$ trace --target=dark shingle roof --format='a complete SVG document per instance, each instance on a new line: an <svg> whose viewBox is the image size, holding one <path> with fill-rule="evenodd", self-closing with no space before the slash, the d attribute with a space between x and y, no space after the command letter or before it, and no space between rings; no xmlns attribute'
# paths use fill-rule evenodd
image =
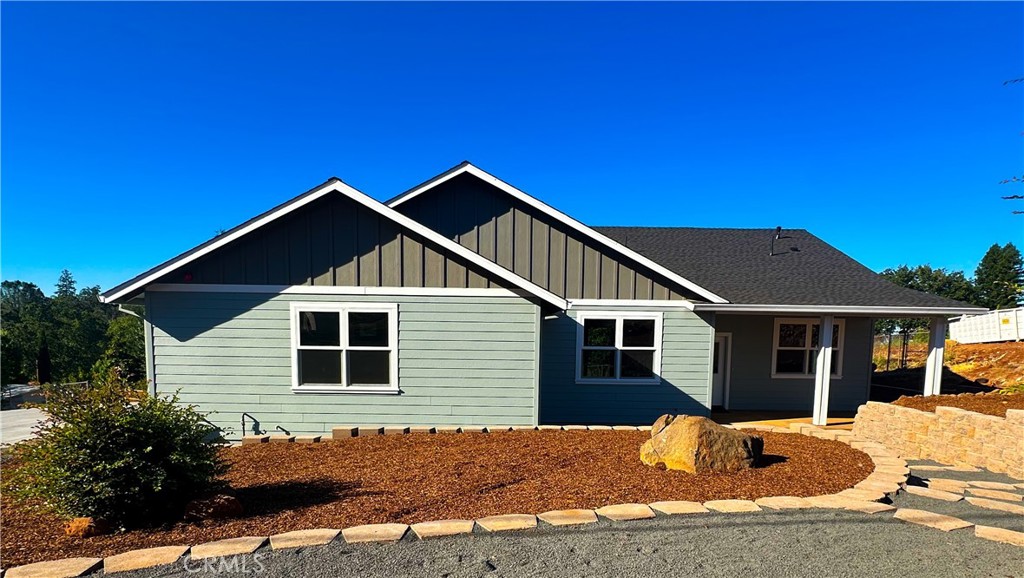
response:
<svg viewBox="0 0 1024 578"><path fill-rule="evenodd" d="M638 252L697 284L735 303L756 304L917 307L964 307L963 303L895 285L805 230L783 230L781 238L775 241L775 255L770 255L770 241L775 233L774 229L670 228L647 227L593 227L598 231Z"/></svg>

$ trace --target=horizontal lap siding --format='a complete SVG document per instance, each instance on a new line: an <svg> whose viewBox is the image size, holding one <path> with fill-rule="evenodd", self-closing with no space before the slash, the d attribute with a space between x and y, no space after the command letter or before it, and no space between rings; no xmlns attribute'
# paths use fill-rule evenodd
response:
<svg viewBox="0 0 1024 578"><path fill-rule="evenodd" d="M181 403L197 404L219 426L232 428L232 437L238 437L242 411L260 420L260 427L273 433L278 425L294 433L325 433L334 425L419 425L531 424L535 421L536 306L518 297L454 297L322 296L149 292L146 307L154 327L155 375L159 394L178 392ZM398 303L398 350L400 395L292 393L291 384L290 303L295 301Z"/></svg>
<svg viewBox="0 0 1024 578"><path fill-rule="evenodd" d="M739 410L795 410L812 412L814 389L814 378L771 378L774 317L770 315L757 316L718 315L716 325L718 331L732 334L731 369L729 391L729 408ZM831 379L829 409L835 411L851 411L867 401L871 369L871 350L872 320L867 318L845 318L845 329L842 379ZM802 315L782 315L782 317L807 317Z"/></svg>
<svg viewBox="0 0 1024 578"><path fill-rule="evenodd" d="M542 328L541 417L542 423L565 424L648 424L664 413L706 415L710 382L710 350L713 332L712 325L693 312L672 309L664 312L662 350L662 383L655 385L596 385L575 383L577 328L576 316L579 310L575 309L551 319L545 319Z"/></svg>

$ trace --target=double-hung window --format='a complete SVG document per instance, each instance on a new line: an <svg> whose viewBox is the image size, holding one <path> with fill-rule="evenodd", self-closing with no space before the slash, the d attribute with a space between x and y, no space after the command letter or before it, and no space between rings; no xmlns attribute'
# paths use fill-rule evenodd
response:
<svg viewBox="0 0 1024 578"><path fill-rule="evenodd" d="M772 377L778 378L797 377L813 377L816 372L816 362L820 330L818 318L776 318L774 328ZM841 377L842 373L844 330L845 324L843 319L836 319L833 326L832 343L832 377Z"/></svg>
<svg viewBox="0 0 1024 578"><path fill-rule="evenodd" d="M292 318L292 391L307 392L397 393L397 306L392 304L359 304L293 303L291 308Z"/></svg>
<svg viewBox="0 0 1024 578"><path fill-rule="evenodd" d="M662 313L581 312L578 317L576 382L581 383L660 383Z"/></svg>

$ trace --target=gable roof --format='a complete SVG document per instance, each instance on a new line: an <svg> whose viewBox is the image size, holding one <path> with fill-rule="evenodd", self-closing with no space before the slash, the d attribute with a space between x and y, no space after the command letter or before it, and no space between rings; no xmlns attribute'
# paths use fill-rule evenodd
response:
<svg viewBox="0 0 1024 578"><path fill-rule="evenodd" d="M600 232L677 272L682 273L735 304L887 308L936 309L934 314L984 311L971 305L895 285L804 229L784 229L771 254L770 243L775 234L775 229L623 227L594 227ZM721 306L722 311L730 309L732 305Z"/></svg>
<svg viewBox="0 0 1024 578"><path fill-rule="evenodd" d="M713 303L728 303L727 299L686 277L678 270L673 270L656 259L652 259L584 224L509 184L466 161L449 170L426 181L387 201L388 207L394 208L424 193L441 184L462 174L470 174L493 186L572 229L657 273Z"/></svg>
<svg viewBox="0 0 1024 578"><path fill-rule="evenodd" d="M192 262L318 199L330 194L340 194L400 225L531 295L560 309L565 309L569 306L565 300L394 210L357 190L335 176L324 183L235 227L228 231L137 276L101 294L100 299L104 302L113 302L143 290L147 286L173 270Z"/></svg>

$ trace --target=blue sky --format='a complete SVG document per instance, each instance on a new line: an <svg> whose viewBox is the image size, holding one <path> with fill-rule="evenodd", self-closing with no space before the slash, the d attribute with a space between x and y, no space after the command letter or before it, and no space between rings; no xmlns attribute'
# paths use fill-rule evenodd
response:
<svg viewBox="0 0 1024 578"><path fill-rule="evenodd" d="M62 267L71 269L82 285L112 286L335 175L382 201L466 159L588 224L807 228L875 270L907 263L972 271L991 243L1024 243L1024 218L999 196L1021 191L996 182L1024 171L1024 83L1003 87L1004 80L1024 76L1024 4L894 3L662 3L648 4L140 3L2 3L0 231L2 278L33 281L50 293Z"/></svg>

